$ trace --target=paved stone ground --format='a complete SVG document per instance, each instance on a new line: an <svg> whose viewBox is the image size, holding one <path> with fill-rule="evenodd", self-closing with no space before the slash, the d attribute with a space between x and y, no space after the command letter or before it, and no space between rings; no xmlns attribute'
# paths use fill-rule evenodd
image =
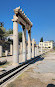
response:
<svg viewBox="0 0 55 87"><path fill-rule="evenodd" d="M7 87L55 87L55 52L50 52L48 53L44 56L42 57L44 58L41 62L41 60L37 62L32 64L32 67L31 67L27 70L14 81L7 85Z"/></svg>

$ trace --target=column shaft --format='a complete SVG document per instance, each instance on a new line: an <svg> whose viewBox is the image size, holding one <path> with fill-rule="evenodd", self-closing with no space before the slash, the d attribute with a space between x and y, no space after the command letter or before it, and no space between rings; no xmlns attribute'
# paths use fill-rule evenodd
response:
<svg viewBox="0 0 55 87"><path fill-rule="evenodd" d="M35 58L37 55L37 47L35 47Z"/></svg>
<svg viewBox="0 0 55 87"><path fill-rule="evenodd" d="M28 31L28 59L31 59L31 40L30 31Z"/></svg>
<svg viewBox="0 0 55 87"><path fill-rule="evenodd" d="M41 55L43 52L43 47L41 42Z"/></svg>
<svg viewBox="0 0 55 87"><path fill-rule="evenodd" d="M22 38L23 50L23 61L24 63L27 59L26 52L26 31L25 27L23 27Z"/></svg>
<svg viewBox="0 0 55 87"><path fill-rule="evenodd" d="M37 45L37 57L39 54L39 49Z"/></svg>
<svg viewBox="0 0 55 87"><path fill-rule="evenodd" d="M18 24L15 20L13 23L13 63L14 65L18 65L19 55L19 54L18 50L19 52L18 48L19 49L18 45L19 47L18 42Z"/></svg>
<svg viewBox="0 0 55 87"><path fill-rule="evenodd" d="M2 57L2 46L0 44L0 57Z"/></svg>
<svg viewBox="0 0 55 87"><path fill-rule="evenodd" d="M14 45L10 44L10 55L13 55L13 46Z"/></svg>
<svg viewBox="0 0 55 87"><path fill-rule="evenodd" d="M34 45L35 41L36 40L32 39L32 58L36 57L35 56L35 49Z"/></svg>
<svg viewBox="0 0 55 87"><path fill-rule="evenodd" d="M5 50L5 56L8 56L8 50Z"/></svg>

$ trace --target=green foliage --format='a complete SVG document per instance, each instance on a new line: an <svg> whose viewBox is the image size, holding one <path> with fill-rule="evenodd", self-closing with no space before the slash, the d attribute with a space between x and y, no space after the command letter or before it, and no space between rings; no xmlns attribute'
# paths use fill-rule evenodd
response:
<svg viewBox="0 0 55 87"><path fill-rule="evenodd" d="M43 37L41 37L40 42L43 42Z"/></svg>
<svg viewBox="0 0 55 87"><path fill-rule="evenodd" d="M0 22L0 37L5 39L7 37L11 34L13 34L13 29L10 29L6 31L6 29L4 27L4 23L2 22ZM22 42L22 32L19 32L18 36L19 40L19 42ZM8 40L10 42L14 42L9 39Z"/></svg>
<svg viewBox="0 0 55 87"><path fill-rule="evenodd" d="M18 34L19 42L22 42L22 32L19 32Z"/></svg>
<svg viewBox="0 0 55 87"><path fill-rule="evenodd" d="M53 49L55 50L55 46Z"/></svg>
<svg viewBox="0 0 55 87"><path fill-rule="evenodd" d="M6 37L10 35L8 34L13 34L13 30L12 29L8 29L10 30L6 31L5 35Z"/></svg>
<svg viewBox="0 0 55 87"><path fill-rule="evenodd" d="M54 42L54 40L50 40L50 42Z"/></svg>
<svg viewBox="0 0 55 87"><path fill-rule="evenodd" d="M3 39L4 40L5 39L5 35L6 29L2 26L0 26L0 39L2 40Z"/></svg>
<svg viewBox="0 0 55 87"><path fill-rule="evenodd" d="M4 27L4 26L3 22L0 22L0 35L4 36L4 35L6 31L6 29Z"/></svg>
<svg viewBox="0 0 55 87"><path fill-rule="evenodd" d="M0 22L0 27L3 27L4 26L4 22Z"/></svg>
<svg viewBox="0 0 55 87"><path fill-rule="evenodd" d="M13 34L13 29L9 29L8 32L9 34Z"/></svg>

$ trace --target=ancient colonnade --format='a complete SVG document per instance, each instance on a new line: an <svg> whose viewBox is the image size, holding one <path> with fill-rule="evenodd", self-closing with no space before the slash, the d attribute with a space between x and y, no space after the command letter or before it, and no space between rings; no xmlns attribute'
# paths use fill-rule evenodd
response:
<svg viewBox="0 0 55 87"><path fill-rule="evenodd" d="M22 45L23 49L22 47L23 54L23 58L25 62L27 60L26 53L26 29L28 32L28 57L30 60L31 56L31 31L32 23L29 19L28 17L27 19L27 17L23 11L22 12L22 8L21 10L19 6L18 8L14 9L14 11L15 15L14 15L12 20L13 22L13 64L18 65L19 59L19 47L18 43L19 45L18 38L18 23L21 25L23 30L22 35L22 43L23 47Z"/></svg>
<svg viewBox="0 0 55 87"><path fill-rule="evenodd" d="M22 8L21 10L19 6L18 8L14 9L14 13L15 13L12 20L13 22L13 44L14 45L10 44L10 55L13 55L13 65L18 65L19 63L19 46L18 33L18 25L19 23L22 27L22 43L20 43L20 52L22 53L22 57L23 61L24 62L39 55L39 48L40 47L36 46L35 40L33 38L31 42L31 33L32 23L29 19L29 17L28 19L24 12L23 10L22 12ZM28 59L27 56L27 48L26 35L26 29L28 32ZM0 45L0 57L2 57L2 45ZM8 51L6 49L5 53L6 57L8 55ZM43 47L42 46L40 50L42 55L43 52L43 48L42 50ZM31 44L32 42L32 46Z"/></svg>

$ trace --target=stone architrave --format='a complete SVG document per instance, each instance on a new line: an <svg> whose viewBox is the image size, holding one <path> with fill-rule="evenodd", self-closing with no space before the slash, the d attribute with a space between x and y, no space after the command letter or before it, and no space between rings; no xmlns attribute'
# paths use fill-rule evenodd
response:
<svg viewBox="0 0 55 87"><path fill-rule="evenodd" d="M29 29L28 32L28 59L31 59L31 34L29 33L31 33Z"/></svg>
<svg viewBox="0 0 55 87"><path fill-rule="evenodd" d="M0 44L0 57L2 57L2 46Z"/></svg>
<svg viewBox="0 0 55 87"><path fill-rule="evenodd" d="M32 39L32 58L36 57L35 56L35 46L34 48L35 41L36 40Z"/></svg>
<svg viewBox="0 0 55 87"><path fill-rule="evenodd" d="M22 40L23 50L23 61L24 63L27 59L26 50L26 30L24 26L23 28L22 36Z"/></svg>
<svg viewBox="0 0 55 87"><path fill-rule="evenodd" d="M10 55L13 55L13 46L14 45L10 44Z"/></svg>

